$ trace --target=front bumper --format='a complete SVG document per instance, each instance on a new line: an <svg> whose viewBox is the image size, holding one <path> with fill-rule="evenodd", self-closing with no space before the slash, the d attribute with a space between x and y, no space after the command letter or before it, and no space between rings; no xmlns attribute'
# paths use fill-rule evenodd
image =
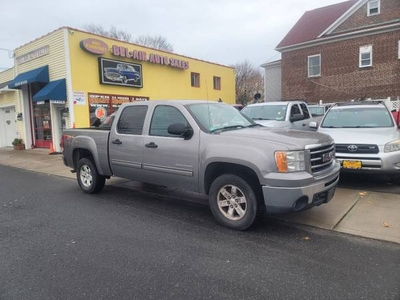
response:
<svg viewBox="0 0 400 300"><path fill-rule="evenodd" d="M267 214L279 214L308 209L314 206L329 202L333 198L336 187L339 181L340 164L336 162L333 168L326 174L315 177L310 176L308 179L297 180L292 173L290 179L286 181L281 180L283 174L277 174L280 179L281 186L264 185L262 188Z"/></svg>

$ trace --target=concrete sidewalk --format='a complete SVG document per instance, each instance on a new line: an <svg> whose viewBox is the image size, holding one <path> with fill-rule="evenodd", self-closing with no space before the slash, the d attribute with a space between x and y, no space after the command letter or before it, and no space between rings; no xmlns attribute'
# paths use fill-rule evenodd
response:
<svg viewBox="0 0 400 300"><path fill-rule="evenodd" d="M344 188L337 188L334 198L327 204L306 211L277 216L276 218L295 223L307 225L365 237L398 243L400 243L400 195L396 194L369 192ZM47 174L65 177L75 180L76 175L70 172L70 169L63 164L61 154L49 154L48 149L37 149L16 151L11 148L0 148L0 164ZM188 199L195 202L207 202L204 196L175 189L162 188L156 192L171 197ZM133 189L142 189L141 185L135 182L117 178L113 178L107 181L106 185L115 185Z"/></svg>

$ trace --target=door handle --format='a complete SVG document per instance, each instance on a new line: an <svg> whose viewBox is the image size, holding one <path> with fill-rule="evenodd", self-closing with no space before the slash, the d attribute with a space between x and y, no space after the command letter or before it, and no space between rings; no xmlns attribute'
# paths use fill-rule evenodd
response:
<svg viewBox="0 0 400 300"><path fill-rule="evenodd" d="M148 148L158 148L158 144L157 146L154 142L152 142L144 145Z"/></svg>
<svg viewBox="0 0 400 300"><path fill-rule="evenodd" d="M114 139L116 140L112 140L113 145L114 144L119 144L117 145L123 144L121 143L123 142L118 139Z"/></svg>

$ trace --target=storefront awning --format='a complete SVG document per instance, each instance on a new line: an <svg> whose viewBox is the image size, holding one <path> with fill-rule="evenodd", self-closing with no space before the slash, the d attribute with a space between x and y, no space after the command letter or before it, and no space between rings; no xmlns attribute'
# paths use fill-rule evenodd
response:
<svg viewBox="0 0 400 300"><path fill-rule="evenodd" d="M35 82L40 82L45 83L49 82L49 73L48 66L46 66L36 69L17 75L8 85L9 88L16 89L21 89L23 85Z"/></svg>
<svg viewBox="0 0 400 300"><path fill-rule="evenodd" d="M66 101L66 83L65 79L61 79L59 80L51 81L38 92L33 96L33 102L48 100L53 100Z"/></svg>

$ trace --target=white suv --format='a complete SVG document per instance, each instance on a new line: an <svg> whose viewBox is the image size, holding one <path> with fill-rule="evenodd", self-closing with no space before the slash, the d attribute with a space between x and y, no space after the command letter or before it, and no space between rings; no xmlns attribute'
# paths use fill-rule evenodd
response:
<svg viewBox="0 0 400 300"><path fill-rule="evenodd" d="M328 134L335 140L336 146L336 157L341 165L341 171L368 173L379 173L400 176L400 131L391 113L384 103L368 101L361 102L339 103L332 107L325 115L318 127L317 131L323 133ZM309 126L317 127L316 122Z"/></svg>

